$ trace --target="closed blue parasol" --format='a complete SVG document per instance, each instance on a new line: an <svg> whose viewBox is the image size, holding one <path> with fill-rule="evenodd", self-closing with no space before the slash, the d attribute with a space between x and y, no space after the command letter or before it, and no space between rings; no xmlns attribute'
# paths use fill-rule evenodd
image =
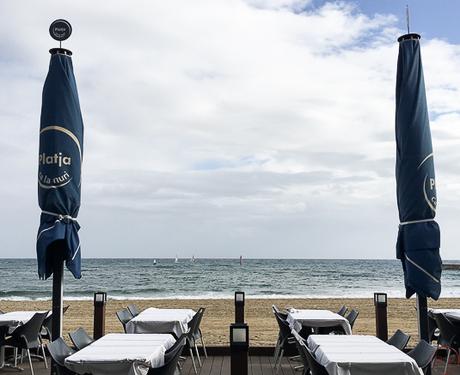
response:
<svg viewBox="0 0 460 375"><path fill-rule="evenodd" d="M80 227L76 219L80 207L81 167L83 148L83 124L71 57L67 50L61 49L53 49L48 73L43 90L40 132L39 167L38 178L38 192L39 204L42 211L37 240L38 277L46 279L53 273L53 262L54 252L50 251L58 241L60 255L75 278L81 278L81 255L78 231Z"/></svg>
<svg viewBox="0 0 460 375"><path fill-rule="evenodd" d="M420 49L419 36L415 34L408 34L399 38L399 51L397 73L396 96L396 134L397 152L396 167L397 197L400 221L397 244L397 258L402 261L407 299L415 293L422 297L430 297L438 300L441 290L441 270L442 264L439 252L440 242L440 232L438 224L434 221L436 210L436 189L432 145Z"/></svg>
<svg viewBox="0 0 460 375"><path fill-rule="evenodd" d="M53 275L52 305L52 340L56 339L62 335L63 269L63 262L76 278L81 278L81 250L78 232L80 228L76 218L80 207L81 179L81 167L83 152L83 124L71 56L73 52L62 48L50 49L51 57L49 71L43 88L40 133L38 182L39 205L42 210L37 238L37 250L38 274L41 279L46 279ZM61 42L69 37L72 31L71 24L64 20L56 20L51 25L49 30L52 38Z"/></svg>

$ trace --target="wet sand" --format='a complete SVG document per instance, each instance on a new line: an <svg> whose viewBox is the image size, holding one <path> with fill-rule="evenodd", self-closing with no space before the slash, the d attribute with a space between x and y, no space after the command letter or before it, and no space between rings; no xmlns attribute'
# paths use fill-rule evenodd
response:
<svg viewBox="0 0 460 375"><path fill-rule="evenodd" d="M282 308L286 307L324 309L335 311L343 304L349 307L358 309L360 313L353 330L355 334L375 334L375 319L373 298L348 298L340 299L246 299L246 320L250 328L250 334L251 346L273 346L276 340L278 331L276 323L271 311L271 306L275 304ZM122 327L114 313L131 303L135 303L141 309L149 307L188 308L197 309L202 306L207 309L202 323L202 330L207 345L212 346L228 345L229 326L234 320L234 301L229 299L157 300L108 300L106 307L106 333L113 332L122 332ZM415 299L408 300L397 298L388 300L388 313L389 335L399 328L413 336L409 345L416 343L417 327L415 305ZM93 301L77 301L71 300L64 303L70 306L64 318L64 334L82 326L91 334L93 329ZM4 311L31 310L42 310L51 308L51 301L0 301L0 310ZM443 308L460 308L460 298L447 298L436 302L430 301L428 306Z"/></svg>

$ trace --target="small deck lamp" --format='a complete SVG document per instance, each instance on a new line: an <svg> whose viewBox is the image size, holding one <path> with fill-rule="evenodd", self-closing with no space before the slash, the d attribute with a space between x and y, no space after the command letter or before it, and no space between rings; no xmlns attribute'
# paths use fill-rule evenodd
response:
<svg viewBox="0 0 460 375"><path fill-rule="evenodd" d="M107 292L95 292L94 295L94 311L93 332L93 336L95 340L105 335L105 308L107 300Z"/></svg>
<svg viewBox="0 0 460 375"><path fill-rule="evenodd" d="M376 321L376 336L382 340L382 341L386 341L388 338L388 333L387 310L387 293L374 293L374 301Z"/></svg>
<svg viewBox="0 0 460 375"><path fill-rule="evenodd" d="M235 323L230 325L230 339L231 361L231 375L248 375L248 360L249 338L249 328L247 324L243 323Z"/></svg>
<svg viewBox="0 0 460 375"><path fill-rule="evenodd" d="M241 291L237 291L236 290L234 299L235 305L235 323L244 323L244 313L245 297L245 293Z"/></svg>

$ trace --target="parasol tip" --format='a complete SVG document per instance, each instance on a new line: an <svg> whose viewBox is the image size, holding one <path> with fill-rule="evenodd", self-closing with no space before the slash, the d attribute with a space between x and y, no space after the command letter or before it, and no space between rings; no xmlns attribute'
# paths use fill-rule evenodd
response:
<svg viewBox="0 0 460 375"><path fill-rule="evenodd" d="M421 39L421 36L419 34L415 33L407 33L409 34L405 34L399 37L397 40L399 42L410 40L417 40Z"/></svg>

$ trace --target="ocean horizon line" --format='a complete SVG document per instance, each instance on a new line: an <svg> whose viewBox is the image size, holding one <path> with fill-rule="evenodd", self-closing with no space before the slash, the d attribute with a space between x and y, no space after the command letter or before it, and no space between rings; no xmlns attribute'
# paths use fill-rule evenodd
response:
<svg viewBox="0 0 460 375"><path fill-rule="evenodd" d="M366 261L400 261L399 259L393 258L302 258L276 257L278 258L270 257L243 257L242 260L306 260L329 261L345 261L352 260L357 261L361 260ZM176 256L168 257L157 257L151 256L153 257L82 257L82 260L100 260L102 259L113 260L174 260ZM195 260L240 260L239 256L233 257L200 257L194 256ZM37 257L0 257L0 260L33 260ZM460 262L460 258L456 259L445 259L442 261L455 262ZM193 257L189 256L185 257L177 257L179 260L184 259L189 260Z"/></svg>

